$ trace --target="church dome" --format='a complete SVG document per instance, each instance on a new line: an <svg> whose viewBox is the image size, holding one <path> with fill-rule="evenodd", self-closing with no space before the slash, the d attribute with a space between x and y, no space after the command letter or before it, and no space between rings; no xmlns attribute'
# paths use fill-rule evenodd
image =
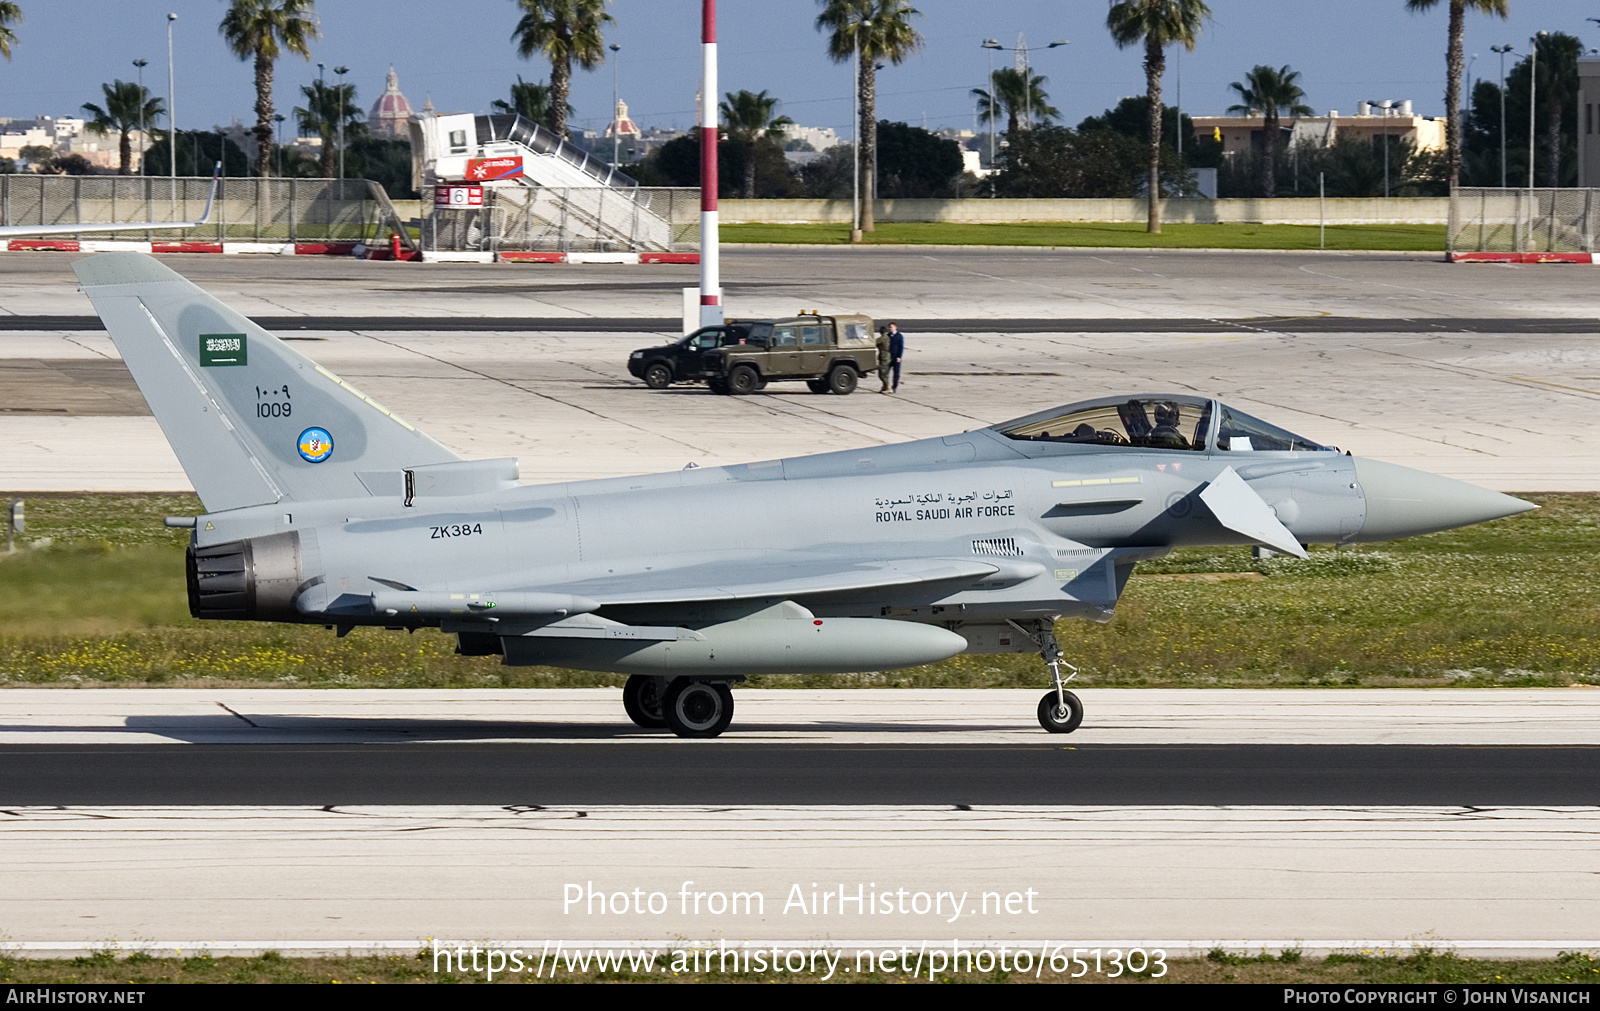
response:
<svg viewBox="0 0 1600 1011"><path fill-rule="evenodd" d="M399 90L397 75L391 66L387 74L385 90L372 106L368 119L369 128L373 134L381 136L404 137L409 136L407 123L413 111L409 102Z"/></svg>

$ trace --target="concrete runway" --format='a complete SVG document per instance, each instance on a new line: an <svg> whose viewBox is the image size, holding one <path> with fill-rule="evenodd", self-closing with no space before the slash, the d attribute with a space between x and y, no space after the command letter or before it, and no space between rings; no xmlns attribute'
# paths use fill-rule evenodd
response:
<svg viewBox="0 0 1600 1011"><path fill-rule="evenodd" d="M685 742L664 731L645 731L626 721L617 689L95 689L0 689L0 746L226 745L283 746L410 744L647 746L715 748L746 744L844 748L869 745L1007 747L1106 745L1149 747L1237 745L1584 747L1600 744L1600 689L1085 689L1085 723L1071 735L1047 736L1034 720L1040 689L969 689L735 690L735 721L725 734L712 741Z"/></svg>
<svg viewBox="0 0 1600 1011"><path fill-rule="evenodd" d="M409 265L285 258L173 257L166 261L245 313L341 328L283 331L303 351L468 457L517 456L526 482L559 481L750 461L943 435L1106 393L1175 389L1208 393L1321 442L1507 491L1600 490L1600 452L1586 419L1600 393L1600 358L1591 346L1600 311L1595 274L1580 267L1451 265L1416 256L1007 251L773 250L729 252L725 265L731 311L752 316L841 308L916 321L901 396L816 397L794 383L749 398L717 397L697 386L650 392L624 372L629 350L666 339L639 330L673 314L692 267ZM48 328L0 331L0 483L5 491L186 489L189 485L103 331ZM70 274L71 253L0 257L0 314L81 318L89 309ZM573 331L586 320L615 329Z"/></svg>
<svg viewBox="0 0 1600 1011"><path fill-rule="evenodd" d="M1029 722L1037 691L743 691L734 729L717 741L682 741L619 722L616 691L11 690L5 691L0 733L0 942L27 953L68 953L100 946L258 951L416 950L429 937L538 947L546 940L664 948L691 943L1063 943L1202 954L1211 948L1395 949L1429 944L1471 954L1538 954L1600 946L1600 845L1600 692L1578 690L1382 691L1090 691L1085 725L1071 736L1048 737ZM902 911L872 916L802 913L791 901L795 888L965 893L963 916ZM602 914L564 903L571 886L603 892L761 892L763 910ZM981 895L1035 892L1032 914L982 911Z"/></svg>
<svg viewBox="0 0 1600 1011"><path fill-rule="evenodd" d="M1600 947L1596 878L1600 812L1593 808L1440 806L1350 807L835 806L293 806L151 807L124 805L5 808L0 836L6 883L0 899L0 946L31 953L70 953L81 949L255 951L418 950L428 938L538 950L546 942L668 948L767 941L849 947L855 940L937 946L1044 942L1091 948L1161 947L1174 954L1298 947L1307 951L1451 948L1462 954L1541 955ZM627 904L661 893L656 912L606 912L569 899L569 886ZM891 913L863 915L836 902L840 888L847 894L891 892ZM732 892L761 893L759 909L727 909ZM812 894L836 896L823 912L814 911ZM698 914L679 894L703 893ZM955 893L933 912L935 893Z"/></svg>

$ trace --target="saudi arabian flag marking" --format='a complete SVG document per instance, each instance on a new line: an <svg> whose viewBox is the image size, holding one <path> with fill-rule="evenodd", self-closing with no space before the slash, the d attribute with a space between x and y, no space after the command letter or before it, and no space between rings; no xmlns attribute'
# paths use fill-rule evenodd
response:
<svg viewBox="0 0 1600 1011"><path fill-rule="evenodd" d="M245 334L200 334L199 339L199 359L202 367L247 366L247 340Z"/></svg>

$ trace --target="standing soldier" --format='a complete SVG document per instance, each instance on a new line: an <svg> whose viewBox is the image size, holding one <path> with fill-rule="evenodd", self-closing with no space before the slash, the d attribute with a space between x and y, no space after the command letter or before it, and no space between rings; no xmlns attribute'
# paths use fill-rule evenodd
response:
<svg viewBox="0 0 1600 1011"><path fill-rule="evenodd" d="M880 393L890 393L890 376L892 364L890 349L890 341L887 327L879 327L877 331L876 343L877 351L877 374L881 384Z"/></svg>

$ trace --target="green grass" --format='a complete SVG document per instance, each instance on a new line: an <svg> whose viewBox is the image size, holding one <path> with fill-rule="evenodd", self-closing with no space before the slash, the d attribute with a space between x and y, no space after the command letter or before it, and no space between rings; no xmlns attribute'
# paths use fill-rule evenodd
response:
<svg viewBox="0 0 1600 1011"><path fill-rule="evenodd" d="M1315 226L1243 224L1166 224L1160 234L1150 235L1141 223L1039 223L1008 224L884 223L863 238L866 244L898 244L1158 248L1276 249L1293 250L1319 249L1319 229ZM1331 250L1445 251L1445 225L1335 225L1326 227L1326 247ZM719 235L727 243L754 243L849 244L849 227L818 224L723 224Z"/></svg>
<svg viewBox="0 0 1600 1011"><path fill-rule="evenodd" d="M1315 549L1306 562L1280 557L1257 564L1246 549L1187 549L1139 567L1109 624L1066 621L1057 629L1067 658L1081 670L1076 684L1098 686L1528 686L1600 683L1600 495L1538 495L1539 510L1487 524L1358 550ZM168 496L29 496L27 548L0 557L0 684L267 685L381 687L541 687L619 685L619 675L501 666L495 658L454 656L454 639L426 629L413 634L363 628L340 640L320 626L195 621L187 614L183 570L185 532L161 527L162 515L195 513L194 499ZM905 671L823 676L753 677L751 687L1037 687L1045 679L1036 655L971 655Z"/></svg>
<svg viewBox="0 0 1600 1011"><path fill-rule="evenodd" d="M1204 959L1166 959L1166 974L1151 980L1158 967L1110 980L1091 971L1076 981L1135 983L1404 984L1592 984L1600 981L1600 967L1588 953L1567 952L1550 959L1478 960L1426 949L1406 953L1364 952L1305 959L1297 952L1238 954L1217 949ZM485 983L484 973L435 974L426 947L415 954L333 958L290 958L271 951L255 958L215 957L203 952L181 957L159 957L142 951L127 955L108 950L73 959L25 959L0 956L0 983L135 985L166 983ZM531 972L498 974L494 983L577 982L819 982L807 974L634 972L630 970L569 972L564 969L557 977L540 980ZM1064 973L1045 968L1039 974L1015 972L934 973L934 982L1072 982L1073 965ZM836 972L830 982L929 982L926 973L917 980L882 971L866 974ZM845 948L837 966L854 968L855 949ZM1084 969L1094 966L1092 954ZM670 963L665 955L656 964Z"/></svg>

